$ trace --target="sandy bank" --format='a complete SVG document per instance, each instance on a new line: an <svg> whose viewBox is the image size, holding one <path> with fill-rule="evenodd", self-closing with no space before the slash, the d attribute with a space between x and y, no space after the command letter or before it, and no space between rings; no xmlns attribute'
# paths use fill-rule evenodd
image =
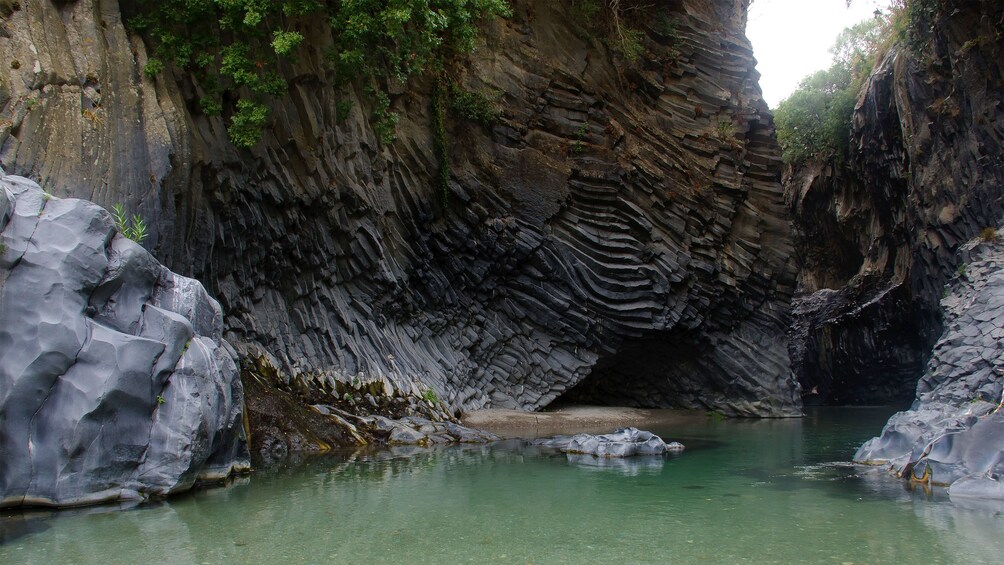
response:
<svg viewBox="0 0 1004 565"><path fill-rule="evenodd" d="M642 428L707 417L704 412L676 410L652 410L621 407L579 406L567 406L556 410L544 412L531 412L503 409L488 409L475 411L465 414L462 419L463 424L470 427L489 431L506 438L517 437L529 438L578 433L609 433L620 427L631 426Z"/></svg>

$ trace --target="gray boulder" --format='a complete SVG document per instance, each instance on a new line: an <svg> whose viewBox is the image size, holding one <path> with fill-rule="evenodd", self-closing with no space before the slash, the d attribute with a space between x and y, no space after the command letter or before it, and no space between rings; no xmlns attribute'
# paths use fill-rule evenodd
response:
<svg viewBox="0 0 1004 565"><path fill-rule="evenodd" d="M916 481L952 486L949 492L954 497L978 496L1004 499L1004 491L999 478L1004 472L1004 410L1000 409L1004 378L1004 250L1000 246L983 242L973 242L963 248L964 265L952 286L952 291L942 300L946 329L937 343L925 374L918 383L916 399L911 409L892 416L880 436L867 441L855 454L855 461L886 466L893 472Z"/></svg>
<svg viewBox="0 0 1004 565"><path fill-rule="evenodd" d="M109 213L87 200L53 198L28 179L0 174L0 454L0 507L28 505L66 506L167 495L188 489L197 481L220 479L249 467L243 427L243 389L231 350L221 338L222 320L220 307L197 281L173 274L136 243L118 234Z"/></svg>
<svg viewBox="0 0 1004 565"><path fill-rule="evenodd" d="M565 453L585 455L608 458L617 458L630 457L638 455L659 455L669 452L678 452L683 450L684 446L678 442L666 443L658 436L650 432L630 427L617 430L613 433L600 435L580 434L572 436L559 436L538 442L541 446L554 448Z"/></svg>
<svg viewBox="0 0 1004 565"><path fill-rule="evenodd" d="M379 416L372 416L361 419L365 423L378 430L389 430L388 445L417 445L428 446L433 444L452 443L487 443L499 441L499 437L492 433L467 427L450 422L437 422L419 417L406 417L399 420L394 420Z"/></svg>

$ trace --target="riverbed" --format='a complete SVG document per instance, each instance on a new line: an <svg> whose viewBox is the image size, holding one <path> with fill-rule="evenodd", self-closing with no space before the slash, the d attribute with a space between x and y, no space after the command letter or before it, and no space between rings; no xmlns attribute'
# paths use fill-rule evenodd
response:
<svg viewBox="0 0 1004 565"><path fill-rule="evenodd" d="M164 502L128 507L111 506L56 512L39 510L3 513L0 517L0 563L645 563L998 563L1004 551L1004 505L962 506L950 501L943 490L914 488L875 469L848 463L857 445L880 431L891 408L810 408L805 418L772 420L720 420L701 413L649 412L649 429L688 448L680 455L629 460L601 460L540 450L518 439L487 446L463 446L432 450L407 447L345 453L267 467L228 487L206 489ZM526 425L511 433L530 436L554 430ZM584 423L601 428L611 422Z"/></svg>

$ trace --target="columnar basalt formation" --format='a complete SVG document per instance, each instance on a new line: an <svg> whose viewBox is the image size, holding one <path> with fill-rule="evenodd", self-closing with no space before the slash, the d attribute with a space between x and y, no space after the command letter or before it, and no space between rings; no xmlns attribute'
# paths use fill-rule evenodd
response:
<svg viewBox="0 0 1004 565"><path fill-rule="evenodd" d="M67 506L171 494L187 490L198 480L219 480L249 467L243 420L243 391L232 351L222 340L222 310L197 281L173 274L136 243L118 234L109 214L91 202L51 197L30 180L0 173L0 451L0 507L28 505Z"/></svg>
<svg viewBox="0 0 1004 565"><path fill-rule="evenodd" d="M779 156L767 108L761 99L751 49L744 33L746 0L656 2L638 19L645 55L631 63L571 13L570 2L514 2L514 17L491 24L476 55L451 71L463 87L497 97L504 117L490 129L450 116L447 131L451 168L447 195L438 190L429 83L393 93L393 109L401 113L397 142L381 145L368 122L372 102L359 90L336 85L321 56L331 37L321 23L304 27L307 47L283 71L292 86L275 104L263 141L250 151L236 150L225 140L224 119L196 112L197 87L189 78L166 71L154 82L141 72L147 53L141 40L124 29L121 12L130 2L80 0L67 3L30 2L4 20L0 56L20 63L0 65L0 100L6 120L0 128L0 159L7 169L33 177L57 194L82 196L107 204L123 202L153 224L149 245L172 268L203 281L224 307L226 337L242 354L265 354L287 374L332 375L341 380L379 376L401 386L420 380L452 409L545 406L574 387L576 399L654 406L706 407L737 415L787 416L800 414L798 391L790 371L784 330L794 281L790 233L782 196ZM341 121L338 103L349 100L352 108Z"/></svg>
<svg viewBox="0 0 1004 565"><path fill-rule="evenodd" d="M894 415L879 435L863 445L854 456L857 461L886 466L898 475L916 481L951 486L950 493L953 498L1004 499L1004 487L999 480L1004 468L1004 322L1004 250L999 243L977 241L964 248L965 268L952 282L951 291L943 300L946 329L936 345L926 373L917 386L916 399L911 409Z"/></svg>
<svg viewBox="0 0 1004 565"><path fill-rule="evenodd" d="M1004 51L1001 39L1004 8L998 1L940 1L933 28L917 45L893 47L877 65L857 102L848 161L812 164L795 171L786 181L787 196L795 219L797 247L801 265L792 333L792 361L807 401L839 404L908 401L942 328L939 303L945 281L957 270L956 249L986 227L997 225L1004 209L1004 113L1000 107L1004 85Z"/></svg>

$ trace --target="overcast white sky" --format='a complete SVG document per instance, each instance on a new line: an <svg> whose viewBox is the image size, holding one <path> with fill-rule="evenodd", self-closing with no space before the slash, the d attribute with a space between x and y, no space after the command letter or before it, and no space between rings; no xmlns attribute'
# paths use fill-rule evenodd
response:
<svg viewBox="0 0 1004 565"><path fill-rule="evenodd" d="M801 79L812 72L829 67L832 57L829 51L838 35L844 28L871 17L876 8L887 8L890 0L854 0L849 8L845 0L754 0L748 18L747 35L752 43L761 78L760 82L765 100L772 109L796 88Z"/></svg>

